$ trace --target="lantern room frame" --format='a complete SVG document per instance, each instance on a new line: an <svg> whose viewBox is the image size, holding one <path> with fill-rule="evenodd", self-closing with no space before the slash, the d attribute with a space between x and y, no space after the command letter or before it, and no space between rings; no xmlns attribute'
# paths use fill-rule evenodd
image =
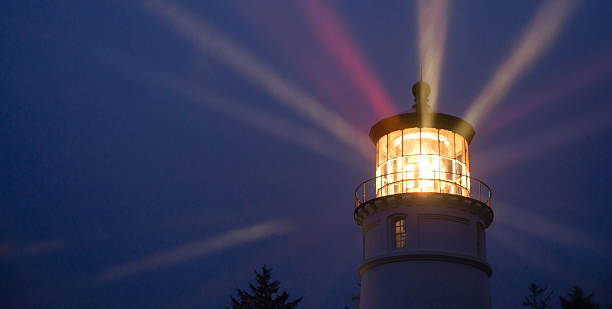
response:
<svg viewBox="0 0 612 309"><path fill-rule="evenodd" d="M377 146L376 161L377 176L360 183L355 190L355 198L356 208L373 203L377 200L396 195L429 194L435 194L440 195L444 198L460 198L468 199L490 209L492 194L491 188L484 182L470 175L469 168L469 146L475 134L473 127L468 123L460 118L450 115L439 113L419 112L418 109L416 113L405 113L392 116L381 120L372 127L369 134L371 140ZM455 150L452 157L445 157L439 150L437 154L425 154L420 151L416 154L406 154L402 148L402 154L391 158L388 154L386 158L380 156L380 141L390 134L396 132L401 132L403 144L406 130L418 130L419 134L424 131L429 132L434 132L439 136L441 132L453 132L453 143L455 143L455 136L459 136L464 147L463 159L457 158ZM391 159L402 158L413 156L427 156L430 155L437 155L444 159L452 159L466 166L458 173L456 169L444 171L440 169L430 171L420 170L425 174L429 173L430 178L425 175L410 174L405 170L387 172L380 167ZM433 187L420 186L426 190L409 191L409 183L416 181L433 183ZM391 185L396 186L394 190L389 189ZM419 136L419 143L423 142ZM354 215L358 214L357 208Z"/></svg>

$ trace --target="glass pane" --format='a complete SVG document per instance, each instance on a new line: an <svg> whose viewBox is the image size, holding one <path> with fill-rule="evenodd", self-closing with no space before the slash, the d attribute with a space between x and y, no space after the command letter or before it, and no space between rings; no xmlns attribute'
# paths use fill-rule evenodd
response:
<svg viewBox="0 0 612 309"><path fill-rule="evenodd" d="M421 192L438 192L437 186L439 182L435 181L438 175L437 170L438 172L440 162L439 161L439 156L435 155L421 155L419 158L419 173L418 178L422 180L419 181Z"/></svg>
<svg viewBox="0 0 612 309"><path fill-rule="evenodd" d="M402 219L397 219L395 223L396 233L399 233L397 234L404 232L404 220Z"/></svg>
<svg viewBox="0 0 612 309"><path fill-rule="evenodd" d="M464 164L458 161L455 161L455 176L456 190L455 194L466 196L468 195L468 193L466 189L467 187L467 183L466 185L467 180L465 166Z"/></svg>
<svg viewBox="0 0 612 309"><path fill-rule="evenodd" d="M440 155L452 158L454 157L454 134L452 131L441 129L440 132Z"/></svg>
<svg viewBox="0 0 612 309"><path fill-rule="evenodd" d="M453 160L446 158L440 158L440 166L441 192L446 193L453 193L454 184L453 165Z"/></svg>
<svg viewBox="0 0 612 309"><path fill-rule="evenodd" d="M457 134L455 134L455 158L459 161L465 163L464 144L464 139L461 135Z"/></svg>
<svg viewBox="0 0 612 309"><path fill-rule="evenodd" d="M383 163L387 160L387 134L379 139L377 148L378 152L378 165L382 164Z"/></svg>
<svg viewBox="0 0 612 309"><path fill-rule="evenodd" d="M402 132L403 131L400 130L392 132L388 135L389 137L388 145L389 149L388 158L395 158L402 155Z"/></svg>
<svg viewBox="0 0 612 309"><path fill-rule="evenodd" d="M419 191L417 187L417 182L414 180L417 178L417 174L419 169L419 156L408 156L404 158L403 171L402 175L404 180L403 182L404 192L415 192Z"/></svg>
<svg viewBox="0 0 612 309"><path fill-rule="evenodd" d="M382 179L381 174L382 176L382 171L383 167L382 166L378 166L376 169L376 190L377 195L375 196L379 197L381 196L380 193L380 189L382 186Z"/></svg>
<svg viewBox="0 0 612 309"><path fill-rule="evenodd" d="M401 179L401 175L403 163L402 157L398 157L400 158L391 159L387 162L387 166L388 178L390 183L398 181Z"/></svg>
<svg viewBox="0 0 612 309"><path fill-rule="evenodd" d="M465 141L464 144L465 160L467 170L469 171L469 149L467 141Z"/></svg>
<svg viewBox="0 0 612 309"><path fill-rule="evenodd" d="M394 228L395 248L401 248L405 247L406 236L405 221L404 219L396 219L395 221Z"/></svg>
<svg viewBox="0 0 612 309"><path fill-rule="evenodd" d="M419 167L420 177L426 179L433 179L437 178L437 172L440 167L439 156L435 155L421 155L419 159Z"/></svg>
<svg viewBox="0 0 612 309"><path fill-rule="evenodd" d="M387 195L387 191L385 186L383 186L379 191L380 196L385 196Z"/></svg>
<svg viewBox="0 0 612 309"><path fill-rule="evenodd" d="M403 155L415 155L420 153L419 128L412 128L403 130Z"/></svg>
<svg viewBox="0 0 612 309"><path fill-rule="evenodd" d="M376 148L375 163L376 161L375 165L377 168L380 164L379 160L380 146L381 146L380 139L376 142Z"/></svg>
<svg viewBox="0 0 612 309"><path fill-rule="evenodd" d="M388 161L388 162L384 164L385 169L384 167L383 177L385 180L384 184L388 184L393 182L394 170L394 161Z"/></svg>
<svg viewBox="0 0 612 309"><path fill-rule="evenodd" d="M439 154L439 150L438 131L437 129L427 128L422 128L421 131L421 154Z"/></svg>

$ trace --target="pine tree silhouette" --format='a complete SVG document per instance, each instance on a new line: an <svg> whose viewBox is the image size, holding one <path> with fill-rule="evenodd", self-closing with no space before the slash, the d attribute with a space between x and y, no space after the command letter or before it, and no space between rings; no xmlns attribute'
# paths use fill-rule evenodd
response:
<svg viewBox="0 0 612 309"><path fill-rule="evenodd" d="M279 296L278 294L280 283L279 281L274 281L270 282L271 278L271 270L264 265L260 274L255 270L257 287L249 282L249 286L251 293L241 289L237 289L237 299L232 296L231 295L232 309L291 309L296 308L302 299L301 297L292 301L288 301L290 295L286 292L282 292Z"/></svg>
<svg viewBox="0 0 612 309"><path fill-rule="evenodd" d="M561 307L564 309L598 309L600 308L598 304L592 304L591 299L595 293L592 293L585 297L583 290L579 286L575 285L570 293L568 293L568 297L567 299L560 296Z"/></svg>
<svg viewBox="0 0 612 309"><path fill-rule="evenodd" d="M544 309L551 308L550 299L552 295L552 290L546 294L547 288L541 287L534 283L531 283L528 288L531 293L527 296L526 296L522 304L523 307L538 309ZM542 294L543 298L540 297Z"/></svg>

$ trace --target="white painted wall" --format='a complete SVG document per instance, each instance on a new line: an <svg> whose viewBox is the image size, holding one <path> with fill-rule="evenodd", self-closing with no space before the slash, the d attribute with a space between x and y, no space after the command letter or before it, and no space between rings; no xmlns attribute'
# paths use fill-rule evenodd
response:
<svg viewBox="0 0 612 309"><path fill-rule="evenodd" d="M413 200L399 207L379 210L363 220L362 228L364 233L365 257L360 269L361 277L360 309L379 308L456 308L491 309L488 279L488 274L480 267L457 262L423 260L401 261L404 257L429 255L457 257L463 260L472 261L479 265L486 265L485 255L478 257L476 223L483 223L481 218L467 211L452 207L456 201L441 200L433 204L429 201L425 204L419 204ZM405 216L407 233L406 248L393 249L393 237L390 218L397 215Z"/></svg>
<svg viewBox="0 0 612 309"><path fill-rule="evenodd" d="M359 309L382 308L457 309L466 309L491 308L488 278L487 274L470 266L459 264L439 262L399 262L386 264L372 268L365 272L362 277Z"/></svg>

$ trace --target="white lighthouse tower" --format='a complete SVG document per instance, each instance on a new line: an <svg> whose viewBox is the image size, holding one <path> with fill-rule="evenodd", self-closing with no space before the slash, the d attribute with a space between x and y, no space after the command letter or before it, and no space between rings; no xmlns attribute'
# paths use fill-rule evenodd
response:
<svg viewBox="0 0 612 309"><path fill-rule="evenodd" d="M356 205L354 220L362 230L363 240L363 260L357 269L362 281L359 299L354 299L360 309L396 308L491 309L488 279L491 275L491 269L486 259L485 229L491 224L493 217L491 206L491 190L486 184L470 175L469 146L475 132L471 125L460 118L440 113L430 113L427 99L431 88L420 80L412 89L415 96L415 112L400 114L381 120L372 127L369 134L376 147L376 177L363 182L355 191Z"/></svg>

